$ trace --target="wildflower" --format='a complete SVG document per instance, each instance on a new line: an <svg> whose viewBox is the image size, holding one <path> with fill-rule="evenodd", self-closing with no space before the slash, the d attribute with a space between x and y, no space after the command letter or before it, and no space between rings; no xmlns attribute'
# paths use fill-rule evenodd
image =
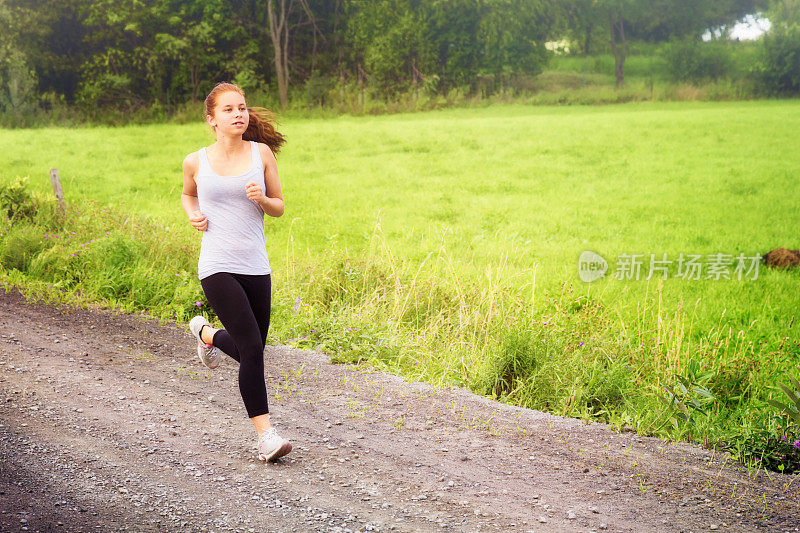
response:
<svg viewBox="0 0 800 533"><path fill-rule="evenodd" d="M794 448L800 449L800 440L794 440L793 444L792 444Z"/></svg>
<svg viewBox="0 0 800 533"><path fill-rule="evenodd" d="M787 442L787 439L785 435L783 436L781 436L781 441L783 442Z"/></svg>
<svg viewBox="0 0 800 533"><path fill-rule="evenodd" d="M298 312L299 309L301 304L301 299L302 298L298 297L295 302L294 305L294 309L295 313Z"/></svg>
<svg viewBox="0 0 800 533"><path fill-rule="evenodd" d="M202 305L200 301L196 301L195 304L197 307L201 307Z"/></svg>
<svg viewBox="0 0 800 533"><path fill-rule="evenodd" d="M580 342L580 345L578 346L583 347L584 343L585 342Z"/></svg>
<svg viewBox="0 0 800 533"><path fill-rule="evenodd" d="M105 231L106 235L110 235L110 232L107 231L106 233Z"/></svg>

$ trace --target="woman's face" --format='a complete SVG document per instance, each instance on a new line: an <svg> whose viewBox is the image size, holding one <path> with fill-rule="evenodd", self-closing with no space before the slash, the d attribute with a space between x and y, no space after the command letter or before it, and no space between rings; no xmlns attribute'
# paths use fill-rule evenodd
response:
<svg viewBox="0 0 800 533"><path fill-rule="evenodd" d="M216 130L217 134L240 135L244 133L247 127L249 120L249 115L244 97L237 92L233 91L226 91L218 96L213 117L207 114L207 120L211 126L216 126Z"/></svg>

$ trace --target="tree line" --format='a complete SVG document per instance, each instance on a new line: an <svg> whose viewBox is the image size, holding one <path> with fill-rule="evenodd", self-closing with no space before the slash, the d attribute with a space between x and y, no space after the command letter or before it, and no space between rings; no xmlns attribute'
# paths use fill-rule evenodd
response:
<svg viewBox="0 0 800 533"><path fill-rule="evenodd" d="M244 88L271 87L278 93L281 104L285 106L291 89L334 81L368 85L386 96L418 86L434 92L471 84L480 79L541 72L548 58L545 42L566 39L576 44L579 53L590 54L603 49L614 53L616 82L623 85L629 41L659 42L679 38L696 39L707 30L725 30L741 17L769 8L766 0L499 0L0 0L0 108L13 108L33 99L99 107L165 105L198 100L219 80L233 81ZM777 4L796 11L797 0L783 0Z"/></svg>

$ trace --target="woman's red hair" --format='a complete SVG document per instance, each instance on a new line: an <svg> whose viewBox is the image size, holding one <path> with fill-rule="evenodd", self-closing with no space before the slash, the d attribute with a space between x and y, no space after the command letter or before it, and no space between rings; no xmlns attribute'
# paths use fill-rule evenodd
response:
<svg viewBox="0 0 800 533"><path fill-rule="evenodd" d="M276 130L274 126L276 122L273 114L265 108L261 107L248 107L249 117L249 122L246 130L242 136L243 140L260 142L268 145L274 154L277 154L282 144L286 142L285 137ZM246 96L241 88L234 84L226 82L219 82L211 91L205 99L205 107L207 115L214 115L214 111L219 95L229 91L233 91L239 93L242 97Z"/></svg>

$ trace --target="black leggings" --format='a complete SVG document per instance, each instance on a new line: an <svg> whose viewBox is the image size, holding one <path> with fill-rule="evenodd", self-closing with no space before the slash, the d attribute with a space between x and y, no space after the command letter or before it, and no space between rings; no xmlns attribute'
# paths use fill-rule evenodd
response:
<svg viewBox="0 0 800 533"><path fill-rule="evenodd" d="M209 303L225 328L216 332L211 343L240 363L238 378L240 392L250 418L268 413L267 397L264 373L264 350L269 326L271 299L271 275L249 275L220 272L201 279L201 286Z"/></svg>

